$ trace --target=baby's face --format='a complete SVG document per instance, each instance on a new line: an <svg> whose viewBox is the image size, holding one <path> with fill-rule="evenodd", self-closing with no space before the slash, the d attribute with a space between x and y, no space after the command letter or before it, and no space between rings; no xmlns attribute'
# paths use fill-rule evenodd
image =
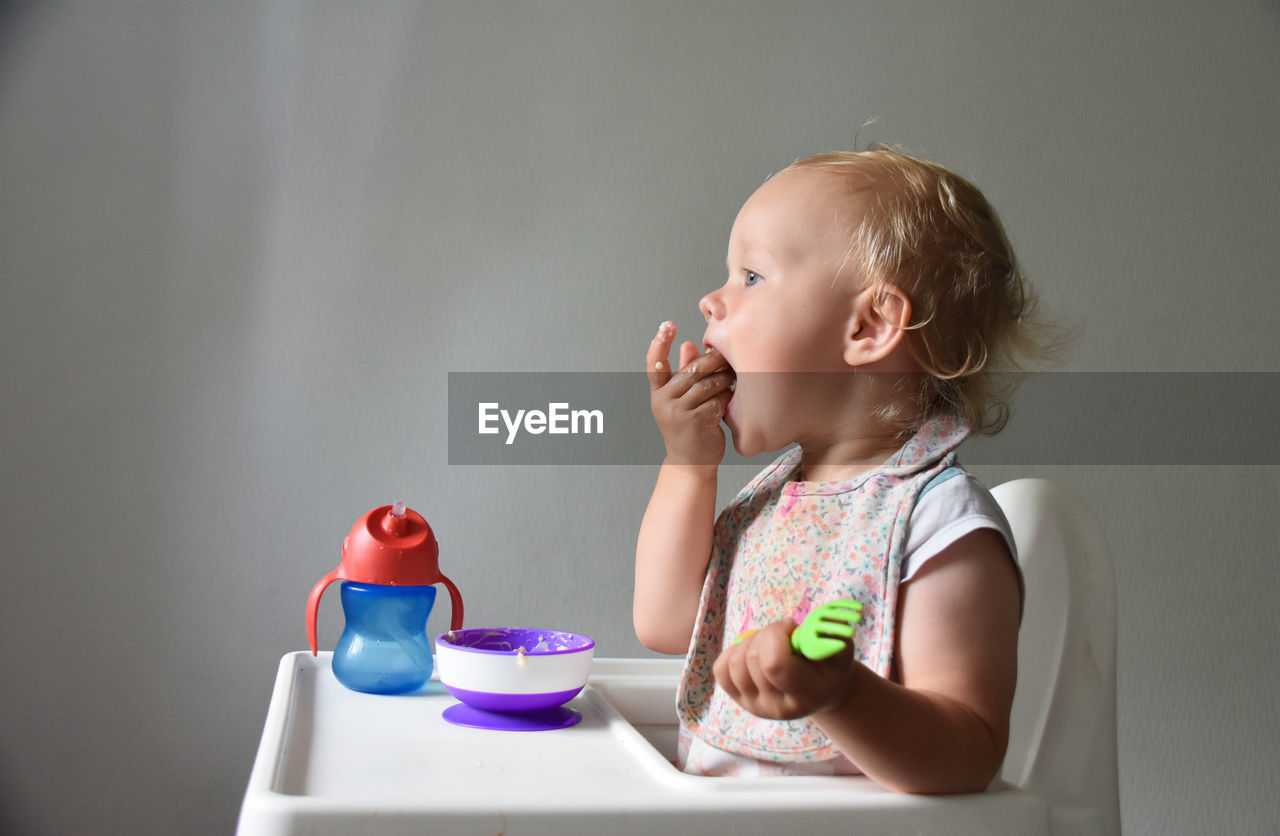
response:
<svg viewBox="0 0 1280 836"><path fill-rule="evenodd" d="M822 428L804 426L806 414L819 414L808 408L831 400L850 368L844 359L844 340L851 321L853 300L864 281L850 254L850 239L862 214L860 206L839 178L820 171L792 170L769 180L746 202L733 225L728 248L728 278L724 286L703 298L699 305L708 323L703 342L723 354L739 377L726 416L737 450L745 455L776 449Z"/></svg>

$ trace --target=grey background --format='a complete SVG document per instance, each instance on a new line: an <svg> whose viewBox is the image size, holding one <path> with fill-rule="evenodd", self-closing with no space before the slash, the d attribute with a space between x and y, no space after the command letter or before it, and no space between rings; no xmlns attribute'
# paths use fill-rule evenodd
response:
<svg viewBox="0 0 1280 836"><path fill-rule="evenodd" d="M93 3L0 5L0 309L4 606L0 607L0 829L6 833L229 832L237 814L280 654L304 646L303 609L310 586L337 563L342 536L364 510L400 498L425 514L441 540L441 565L464 591L470 623L544 624L593 634L603 655L642 655L629 620L633 539L657 466L450 467L447 462L447 372L636 370L660 320L699 336L698 297L722 282L725 240L736 209L767 174L808 153L850 146L867 117L881 120L859 138L895 141L974 178L994 201L1050 312L1083 333L1062 368L1087 371L1277 371L1280 246L1275 137L1280 133L1280 8L1275 2L1067 4L997 2ZM1120 605L1119 751L1124 825L1131 834L1275 832L1280 825L1276 757L1278 469L1274 466L999 466L977 468L990 484L1028 474L1056 479L1082 492L1100 516L1114 553ZM335 642L342 618L333 594L321 613L322 644ZM731 467L721 482L725 499L751 472ZM1169 416L1147 416L1157 435Z"/></svg>

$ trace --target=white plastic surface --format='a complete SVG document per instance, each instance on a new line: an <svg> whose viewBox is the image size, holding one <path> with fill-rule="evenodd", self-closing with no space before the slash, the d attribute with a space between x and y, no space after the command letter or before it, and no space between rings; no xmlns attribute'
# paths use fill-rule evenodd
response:
<svg viewBox="0 0 1280 836"><path fill-rule="evenodd" d="M570 729L539 732L504 732L452 727L439 714L455 701L435 681L420 695L389 697L350 692L333 679L327 654L291 653L283 657L237 830L243 836L287 834L578 834L834 833L917 834L1078 834L1118 832L1114 721L1114 594L1106 552L1095 523L1079 500L1047 482L1024 480L995 490L1011 521L1027 577L1028 599L1020 657L1030 662L1020 674L1014 733L1005 773L1023 784L974 795L938 797L897 795L861 777L707 778L684 775L671 766L675 741L674 699L680 660L595 659L588 687L568 705L583 713L583 722Z"/></svg>
<svg viewBox="0 0 1280 836"><path fill-rule="evenodd" d="M1043 832L1048 812L1042 800L1014 791L947 799L893 795L862 778L719 779L683 775L650 742L674 744L673 699L679 664L661 660L598 660L591 684L571 705L584 715L581 725L553 732L497 732L455 727L440 719L440 712L455 701L436 684L421 695L390 697L348 691L332 677L327 653L316 659L300 651L284 656L240 819L241 836L269 834L438 833L442 834L689 833L728 832L763 835L805 829L844 829L855 819L874 833L1023 834ZM615 705L629 711L641 728L626 720Z"/></svg>
<svg viewBox="0 0 1280 836"><path fill-rule="evenodd" d="M1027 594L1019 640L1019 674L1011 721L1009 748L1002 773L1003 780L1051 800L1056 833L1119 834L1120 830L1116 736L1116 593L1110 555L1098 521L1081 498L1058 484L1043 479L1022 479L997 486L992 492L1012 526Z"/></svg>

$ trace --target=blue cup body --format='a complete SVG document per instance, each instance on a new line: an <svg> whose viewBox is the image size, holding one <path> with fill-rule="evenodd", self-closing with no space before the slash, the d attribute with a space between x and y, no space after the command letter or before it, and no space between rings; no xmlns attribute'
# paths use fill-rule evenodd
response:
<svg viewBox="0 0 1280 836"><path fill-rule="evenodd" d="M429 680L433 669L432 651L426 632L426 624L435 600L435 586L390 586L343 581L340 594L346 625L333 653L332 669L338 680L351 690L379 694L399 694L418 690Z"/></svg>

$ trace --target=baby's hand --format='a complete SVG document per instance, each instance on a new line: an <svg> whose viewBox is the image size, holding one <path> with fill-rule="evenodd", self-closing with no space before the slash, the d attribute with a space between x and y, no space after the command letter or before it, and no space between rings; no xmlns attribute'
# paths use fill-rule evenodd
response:
<svg viewBox="0 0 1280 836"><path fill-rule="evenodd" d="M668 361L676 330L674 324L664 321L650 346L646 357L651 393L651 408L664 439L668 462L676 464L718 465L725 453L725 435L720 423L732 394L733 375L724 357L714 350L705 355L700 355L696 344L687 341L680 346L680 370L673 375Z"/></svg>
<svg viewBox="0 0 1280 836"><path fill-rule="evenodd" d="M794 720L836 706L847 698L852 688L855 675L852 644L834 656L820 662L812 661L793 653L789 638L796 625L789 618L766 626L727 648L716 661L713 671L717 683L730 697L755 716L777 720Z"/></svg>

